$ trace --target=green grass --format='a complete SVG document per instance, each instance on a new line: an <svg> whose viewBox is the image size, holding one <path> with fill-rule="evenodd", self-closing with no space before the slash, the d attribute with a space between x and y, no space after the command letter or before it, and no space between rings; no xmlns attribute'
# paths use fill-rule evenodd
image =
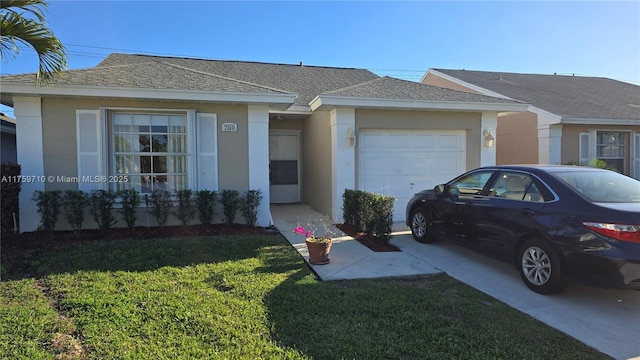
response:
<svg viewBox="0 0 640 360"><path fill-rule="evenodd" d="M20 276L19 258L2 262L10 279L0 283L0 358L25 359L56 358L121 359L201 359L205 358L254 359L424 359L454 358L477 359L497 358L510 359L606 359L604 355L561 333L445 275L410 279L322 282L316 281L297 253L279 236L230 236L175 239L96 242L24 255L38 273L37 277Z"/></svg>

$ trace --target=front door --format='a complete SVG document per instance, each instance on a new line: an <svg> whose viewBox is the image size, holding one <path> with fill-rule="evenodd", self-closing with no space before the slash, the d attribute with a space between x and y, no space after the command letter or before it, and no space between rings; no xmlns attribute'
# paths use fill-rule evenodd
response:
<svg viewBox="0 0 640 360"><path fill-rule="evenodd" d="M299 160L300 148L299 133L270 133L269 139L270 173L270 198L272 203L291 203L300 202L300 187L299 183L300 177L300 171Z"/></svg>

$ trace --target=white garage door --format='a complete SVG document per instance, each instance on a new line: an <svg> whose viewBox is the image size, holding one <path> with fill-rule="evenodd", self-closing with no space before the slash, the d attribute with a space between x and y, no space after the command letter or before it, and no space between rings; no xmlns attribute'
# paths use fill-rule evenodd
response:
<svg viewBox="0 0 640 360"><path fill-rule="evenodd" d="M423 189L430 189L439 184L444 183L466 171L465 131L388 130L360 130L358 142L359 152L359 189L396 197L393 216L395 221L404 221L406 204L413 194Z"/></svg>

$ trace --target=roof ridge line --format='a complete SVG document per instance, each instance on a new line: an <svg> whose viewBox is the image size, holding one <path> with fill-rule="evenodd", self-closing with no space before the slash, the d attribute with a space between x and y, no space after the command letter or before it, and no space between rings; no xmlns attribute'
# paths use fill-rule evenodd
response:
<svg viewBox="0 0 640 360"><path fill-rule="evenodd" d="M157 63L189 71L200 74L209 76L240 83L258 87L287 94L294 94L292 92L263 85L232 78L215 74L210 73L203 71L197 70L184 66L176 64L168 63L170 62L157 61Z"/></svg>
<svg viewBox="0 0 640 360"><path fill-rule="evenodd" d="M379 75L379 77L359 83L340 88L329 91L324 93L325 94L330 94L332 93L346 90L362 86L363 85L377 81L378 81L385 78L389 78L388 76L380 77Z"/></svg>

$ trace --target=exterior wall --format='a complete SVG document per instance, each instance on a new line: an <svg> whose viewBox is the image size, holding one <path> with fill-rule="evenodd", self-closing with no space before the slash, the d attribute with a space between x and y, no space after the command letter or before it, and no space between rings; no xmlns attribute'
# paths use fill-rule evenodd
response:
<svg viewBox="0 0 640 360"><path fill-rule="evenodd" d="M456 83L446 79L440 77L430 73L422 80L423 84L431 85L446 88L474 93L478 94L480 93L476 91Z"/></svg>
<svg viewBox="0 0 640 360"><path fill-rule="evenodd" d="M76 109L96 110L102 107L111 108L178 109L190 110L194 109L198 112L217 114L218 138L218 182L219 190L229 189L238 190L241 194L249 188L248 109L246 105L235 105L161 102L108 99L92 99L86 100L54 98L42 98L43 158L44 176L66 176L73 177L78 175L77 161L76 116ZM53 181L44 184L46 190L78 190L78 183ZM147 225L147 215L143 209L145 205L143 200L138 213L138 226ZM221 132L221 123L230 122L238 124L238 132ZM70 229L62 214L55 229L63 230ZM83 228L95 228L95 223L87 212ZM167 225L177 225L179 221L170 215ZM221 209L217 209L217 222L223 222ZM119 227L125 226L124 221L120 221L114 226ZM156 224L152 216L148 219L151 226ZM235 220L242 223L243 219L239 213ZM29 217L38 217L35 212ZM21 231L31 231L29 228ZM115 217L120 218L119 214Z"/></svg>
<svg viewBox="0 0 640 360"><path fill-rule="evenodd" d="M219 185L220 189L233 189L246 192L249 183L248 164L248 134L247 130L248 120L247 106L208 104L106 100L102 99L88 100L45 98L42 101L44 144L44 168L46 176L74 176L78 175L76 148L76 109L97 109L101 107L139 108L152 109L195 109L199 112L210 113L216 113L218 117L218 145ZM77 189L77 183L46 183L45 190L70 190ZM225 122L233 122L238 124L238 132L221 132L221 124Z"/></svg>
<svg viewBox="0 0 640 360"><path fill-rule="evenodd" d="M287 119L283 120L271 120L269 123L269 130L296 130L303 131L303 123L301 120L291 119Z"/></svg>
<svg viewBox="0 0 640 360"><path fill-rule="evenodd" d="M507 164L538 164L538 140L537 115L531 112L525 112L506 115L498 117L498 121L496 141L496 164L500 165Z"/></svg>
<svg viewBox="0 0 640 360"><path fill-rule="evenodd" d="M580 158L579 148L580 140L580 133L587 132L594 130L603 130L622 131L629 132L627 139L627 147L625 156L632 161L631 147L632 141L630 137L633 132L640 133L640 126L622 126L604 125L600 126L592 125L579 125L568 124L563 125L562 134L562 144L561 146L562 156L561 160L563 165L572 162L577 162ZM627 161L625 175L631 175L630 169L631 167L630 161Z"/></svg>
<svg viewBox="0 0 640 360"><path fill-rule="evenodd" d="M301 183L303 184L302 201L321 213L329 215L332 209L331 197L332 191L331 135L330 112L326 111L317 111L302 122L302 146L303 152L302 157L303 167Z"/></svg>
<svg viewBox="0 0 640 360"><path fill-rule="evenodd" d="M481 132L481 113L459 112L409 111L383 110L375 110L364 109L360 110L356 110L356 132L362 129L401 129L442 130L466 130L466 147L467 151L466 160L466 169L470 170L481 166L480 151L482 135ZM358 170L356 166L356 179ZM356 159L356 165L360 159Z"/></svg>

